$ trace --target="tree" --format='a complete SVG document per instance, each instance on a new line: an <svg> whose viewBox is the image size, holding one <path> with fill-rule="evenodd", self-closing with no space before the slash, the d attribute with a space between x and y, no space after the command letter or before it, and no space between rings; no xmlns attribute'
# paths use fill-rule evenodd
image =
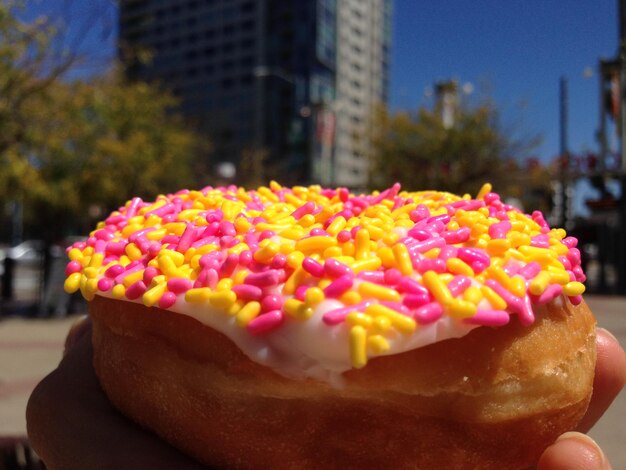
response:
<svg viewBox="0 0 626 470"><path fill-rule="evenodd" d="M504 188L511 175L510 171L520 166L509 157L521 151L526 151L537 143L536 137L518 142L502 130L496 108L487 100L475 106L459 106L453 126L445 125L438 112L421 108L415 117L406 112L391 113L384 107L378 109L375 118L373 141L374 153L372 183L379 188L390 185L397 181L407 188L448 190L454 192L475 194L484 182L491 182L495 188Z"/></svg>
<svg viewBox="0 0 626 470"><path fill-rule="evenodd" d="M196 156L206 154L209 144L188 129L181 117L173 112L178 102L172 95L146 83L126 81L121 73L112 66L112 71L99 78L84 80L70 80L63 75L75 63L71 53L54 60L59 54L54 50L55 30L40 18L30 23L21 22L16 16L16 3L0 6L0 208L11 204L22 207L26 232L51 241L74 231L84 233L103 212L115 208L135 194L148 198L195 183L194 175L198 173Z"/></svg>

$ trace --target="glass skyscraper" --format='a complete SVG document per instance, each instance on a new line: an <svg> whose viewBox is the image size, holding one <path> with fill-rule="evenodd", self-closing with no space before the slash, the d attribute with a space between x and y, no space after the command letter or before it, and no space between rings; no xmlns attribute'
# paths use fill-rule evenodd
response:
<svg viewBox="0 0 626 470"><path fill-rule="evenodd" d="M120 53L130 78L156 81L173 90L182 99L181 110L213 142L215 161L237 163L251 155L265 155L262 166L267 175L287 184L311 182L361 188L368 182L369 134L373 106L387 98L391 15L391 0L125 0L120 3Z"/></svg>

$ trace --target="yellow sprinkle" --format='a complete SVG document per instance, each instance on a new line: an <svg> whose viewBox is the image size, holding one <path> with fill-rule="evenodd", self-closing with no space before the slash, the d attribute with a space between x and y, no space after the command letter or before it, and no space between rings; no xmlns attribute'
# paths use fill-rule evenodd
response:
<svg viewBox="0 0 626 470"><path fill-rule="evenodd" d="M356 261L350 266L352 270L356 273L366 270L374 271L381 267L382 262L380 258L376 257L369 257L371 258Z"/></svg>
<svg viewBox="0 0 626 470"><path fill-rule="evenodd" d="M344 242L341 246L342 251L342 255L347 256L354 257L356 252L355 243L352 241L346 241L348 242Z"/></svg>
<svg viewBox="0 0 626 470"><path fill-rule="evenodd" d="M343 255L343 253L342 249L338 246L334 246L328 248L324 250L323 254L323 258L325 259L332 258L336 258Z"/></svg>
<svg viewBox="0 0 626 470"><path fill-rule="evenodd" d="M477 305L483 298L483 294L479 288L475 286L470 286L470 287L466 289L463 293L463 299L473 303Z"/></svg>
<svg viewBox="0 0 626 470"><path fill-rule="evenodd" d="M390 347L389 343L383 336L379 335L372 335L367 338L367 343L370 350L376 355L384 354L385 352L389 351Z"/></svg>
<svg viewBox="0 0 626 470"><path fill-rule="evenodd" d="M79 262L83 259L83 255L82 251L77 248L73 248L69 250L68 255L69 259L72 261L79 261Z"/></svg>
<svg viewBox="0 0 626 470"><path fill-rule="evenodd" d="M240 269L242 270L237 271L233 277L233 283L234 285L238 285L244 283L246 277L250 274L249 270L245 269Z"/></svg>
<svg viewBox="0 0 626 470"><path fill-rule="evenodd" d="M97 277L99 272L98 268L92 267L87 267L83 269L83 273L85 277L89 279L93 279Z"/></svg>
<svg viewBox="0 0 626 470"><path fill-rule="evenodd" d="M563 286L563 293L568 296L574 296L583 294L585 290L585 286L581 282L575 281L571 281Z"/></svg>
<svg viewBox="0 0 626 470"><path fill-rule="evenodd" d="M228 290L232 289L233 284L233 280L229 278L224 278L217 282L216 289L217 291L221 291Z"/></svg>
<svg viewBox="0 0 626 470"><path fill-rule="evenodd" d="M113 287L111 292L113 297L114 298L119 300L124 298L126 289L123 284L118 284Z"/></svg>
<svg viewBox="0 0 626 470"><path fill-rule="evenodd" d="M250 321L257 317L261 311L261 304L257 301L251 301L246 304L237 312L236 317L236 322L238 326L243 328L248 325Z"/></svg>
<svg viewBox="0 0 626 470"><path fill-rule="evenodd" d="M237 301L237 297L234 291L228 290L219 290L211 293L209 297L209 302L215 307L222 310L227 310Z"/></svg>
<svg viewBox="0 0 626 470"><path fill-rule="evenodd" d="M330 234L334 236L336 236L340 231L344 229L347 223L346 219L342 216L337 216L331 223L327 228L326 231Z"/></svg>
<svg viewBox="0 0 626 470"><path fill-rule="evenodd" d="M387 316L380 316L374 317L372 326L372 330L379 333L384 333L388 331L392 326L391 321Z"/></svg>
<svg viewBox="0 0 626 470"><path fill-rule="evenodd" d="M170 278L175 277L186 277L185 272L179 269L176 265L173 257L168 254L162 254L158 256L157 261L159 269L167 276Z"/></svg>
<svg viewBox="0 0 626 470"><path fill-rule="evenodd" d="M279 251L280 246L276 243L268 240L268 243L263 246L257 250L254 254L254 260L263 263L269 263Z"/></svg>
<svg viewBox="0 0 626 470"><path fill-rule="evenodd" d="M85 283L81 282L81 292L85 299L89 301L93 299L97 290L97 279L87 279L83 277L81 280Z"/></svg>
<svg viewBox="0 0 626 470"><path fill-rule="evenodd" d="M401 243L396 243L392 248L393 255L399 270L403 275L408 276L413 274L413 269L411 257L405 244Z"/></svg>
<svg viewBox="0 0 626 470"><path fill-rule="evenodd" d="M251 229L252 225L245 217L237 217L234 222L234 225L236 230L238 234L243 234L247 232Z"/></svg>
<svg viewBox="0 0 626 470"><path fill-rule="evenodd" d="M387 232L383 229L372 224L368 224L370 225L367 225L366 229L369 233L371 241L372 240L377 241L384 238L387 234Z"/></svg>
<svg viewBox="0 0 626 470"><path fill-rule="evenodd" d="M492 185L489 183L485 183L481 188L478 193L476 197L476 199L483 199L486 195L492 191Z"/></svg>
<svg viewBox="0 0 626 470"><path fill-rule="evenodd" d="M395 290L384 286L369 282L361 282L358 287L358 292L364 297L372 297L380 300L399 301L400 299L400 294Z"/></svg>
<svg viewBox="0 0 626 470"><path fill-rule="evenodd" d="M485 298L489 301L493 308L497 310L503 310L507 307L507 303L494 291L490 287L486 286L482 286L480 289Z"/></svg>
<svg viewBox="0 0 626 470"><path fill-rule="evenodd" d="M521 276L513 276L511 280L509 287L510 292L519 297L524 297L526 290L526 286L525 279Z"/></svg>
<svg viewBox="0 0 626 470"><path fill-rule="evenodd" d="M201 288L193 288L189 290L185 293L185 300L190 303L203 303L208 301L212 293L211 289L207 287L203 287Z"/></svg>
<svg viewBox="0 0 626 470"><path fill-rule="evenodd" d="M151 307L157 304L161 298L167 287L167 283L162 283L156 285L145 292L142 297L142 301L145 306Z"/></svg>
<svg viewBox="0 0 626 470"><path fill-rule="evenodd" d="M304 279L309 275L302 267L296 269L286 281L283 290L284 294L290 295L294 293L296 288L303 283Z"/></svg>
<svg viewBox="0 0 626 470"><path fill-rule="evenodd" d="M136 271L129 274L123 278L123 282L124 286L128 288L131 285L138 281L143 279L143 270L138 270L140 271Z"/></svg>
<svg viewBox="0 0 626 470"><path fill-rule="evenodd" d="M477 308L476 304L465 300L458 299L454 299L447 307L449 313L452 317L457 318L467 318L472 316L476 314Z"/></svg>
<svg viewBox="0 0 626 470"><path fill-rule="evenodd" d="M365 328L357 325L352 327L350 331L350 344L349 342L351 360L353 367L358 369L364 367L367 362L367 334Z"/></svg>
<svg viewBox="0 0 626 470"><path fill-rule="evenodd" d="M247 303L241 300L237 300L227 311L227 315L233 316L237 315L239 312Z"/></svg>
<svg viewBox="0 0 626 470"><path fill-rule="evenodd" d="M490 256L500 256L504 254L507 250L511 248L511 244L510 241L504 238L505 239L492 239L487 241L487 245L486 249Z"/></svg>
<svg viewBox="0 0 626 470"><path fill-rule="evenodd" d="M304 302L309 307L317 305L325 299L324 291L318 287L312 287L306 290Z"/></svg>
<svg viewBox="0 0 626 470"><path fill-rule="evenodd" d="M381 316L387 317L395 328L402 333L406 334L410 334L414 332L417 326L416 322L411 318L387 307L380 304L372 304L365 309L365 313L374 317Z"/></svg>
<svg viewBox="0 0 626 470"><path fill-rule="evenodd" d="M305 215L299 219L298 224L305 228L309 227L315 223L315 217L311 214L307 214Z"/></svg>
<svg viewBox="0 0 626 470"><path fill-rule="evenodd" d="M492 264L487 270L490 277L500 283L504 287L511 292L511 279L502 267Z"/></svg>
<svg viewBox="0 0 626 470"><path fill-rule="evenodd" d="M423 274L422 280L424 285L443 306L448 305L452 301L453 297L447 286L434 271L428 271Z"/></svg>
<svg viewBox="0 0 626 470"><path fill-rule="evenodd" d="M395 232L391 231L383 238L383 242L388 246L391 246L397 242L400 238L399 234Z"/></svg>
<svg viewBox="0 0 626 470"><path fill-rule="evenodd" d="M293 251L293 252L287 255L287 264L290 268L295 269L299 268L302 266L302 262L305 257L305 256L302 252L298 251Z"/></svg>
<svg viewBox="0 0 626 470"><path fill-rule="evenodd" d="M447 269L454 274L460 274L471 277L474 276L474 271L470 266L460 259L456 258L449 258L446 262Z"/></svg>
<svg viewBox="0 0 626 470"><path fill-rule="evenodd" d="M434 259L438 257L441 251L441 249L439 248L433 248L424 253L423 256L430 259Z"/></svg>
<svg viewBox="0 0 626 470"><path fill-rule="evenodd" d="M279 232L278 235L284 238L292 240L298 240L302 238L304 234L304 231L302 227L298 225L295 225L290 227Z"/></svg>
<svg viewBox="0 0 626 470"><path fill-rule="evenodd" d="M143 254L139 248L133 243L128 243L125 248L125 252L128 257L132 260L135 261L140 259L143 255Z"/></svg>
<svg viewBox="0 0 626 470"><path fill-rule="evenodd" d="M359 260L367 258L370 254L369 249L370 235L368 229L361 229L356 232L355 238L355 259Z"/></svg>
<svg viewBox="0 0 626 470"><path fill-rule="evenodd" d="M378 249L377 254L381 261L382 265L386 268L391 268L396 266L395 256L391 248L387 246L383 246Z"/></svg>
<svg viewBox="0 0 626 470"><path fill-rule="evenodd" d="M357 292L353 290L349 290L340 296L339 300L345 304L348 305L354 305L361 302L363 300L362 299L361 295Z"/></svg>
<svg viewBox="0 0 626 470"><path fill-rule="evenodd" d="M565 285L570 282L570 277L567 271L562 270L552 269L551 270L552 266L548 266L548 272L550 276L550 280L552 283L556 283L561 285Z"/></svg>
<svg viewBox="0 0 626 470"><path fill-rule="evenodd" d="M354 311L349 313L346 317L346 321L348 325L354 326L359 325L365 328L369 328L372 325L373 319L371 316L361 312Z"/></svg>
<svg viewBox="0 0 626 470"><path fill-rule="evenodd" d="M66 279L64 283L64 289L68 294L72 294L78 291L80 287L80 283L82 276L81 272L76 272L69 275Z"/></svg>

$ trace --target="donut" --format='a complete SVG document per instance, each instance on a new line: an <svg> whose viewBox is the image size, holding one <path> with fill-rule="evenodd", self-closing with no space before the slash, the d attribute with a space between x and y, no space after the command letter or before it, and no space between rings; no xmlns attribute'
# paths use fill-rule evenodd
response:
<svg viewBox="0 0 626 470"><path fill-rule="evenodd" d="M576 239L559 228L551 228L539 210L528 214L502 201L487 183L475 197L439 191L404 191L398 183L383 191L357 195L345 188L285 187L273 182L252 191L234 186L177 191L147 202L135 197L99 223L86 239L69 246L64 290L70 293L80 291L88 301L93 324L94 369L108 398L125 415L204 464L220 468L528 468L562 432L574 429L585 413L591 396L595 362L595 319L582 298L585 278Z"/></svg>

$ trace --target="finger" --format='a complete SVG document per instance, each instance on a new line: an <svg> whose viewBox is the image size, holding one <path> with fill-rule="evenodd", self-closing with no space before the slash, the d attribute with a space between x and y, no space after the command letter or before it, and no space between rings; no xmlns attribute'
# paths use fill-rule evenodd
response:
<svg viewBox="0 0 626 470"><path fill-rule="evenodd" d="M91 318L87 315L81 315L71 326L65 341L64 348L63 357L73 348L74 348L83 337L83 336L91 334Z"/></svg>
<svg viewBox="0 0 626 470"><path fill-rule="evenodd" d="M608 408L619 393L623 388L626 383L626 354L615 337L606 330L602 328L598 328L597 333L597 358L596 369L593 386L593 393L588 410L578 427L578 431L583 432L587 432L600 418Z"/></svg>
<svg viewBox="0 0 626 470"><path fill-rule="evenodd" d="M101 388L92 366L92 351L90 334L83 334L76 344L69 350L57 369L50 374L37 386L30 399L27 408L27 427L32 446L49 468L71 469L76 468L199 468L201 467L154 435L136 425L119 413L110 403Z"/></svg>
<svg viewBox="0 0 626 470"><path fill-rule="evenodd" d="M541 457L536 467L537 470L610 470L611 467L599 446L587 435L575 432L569 432L560 436L554 444L547 448Z"/></svg>

